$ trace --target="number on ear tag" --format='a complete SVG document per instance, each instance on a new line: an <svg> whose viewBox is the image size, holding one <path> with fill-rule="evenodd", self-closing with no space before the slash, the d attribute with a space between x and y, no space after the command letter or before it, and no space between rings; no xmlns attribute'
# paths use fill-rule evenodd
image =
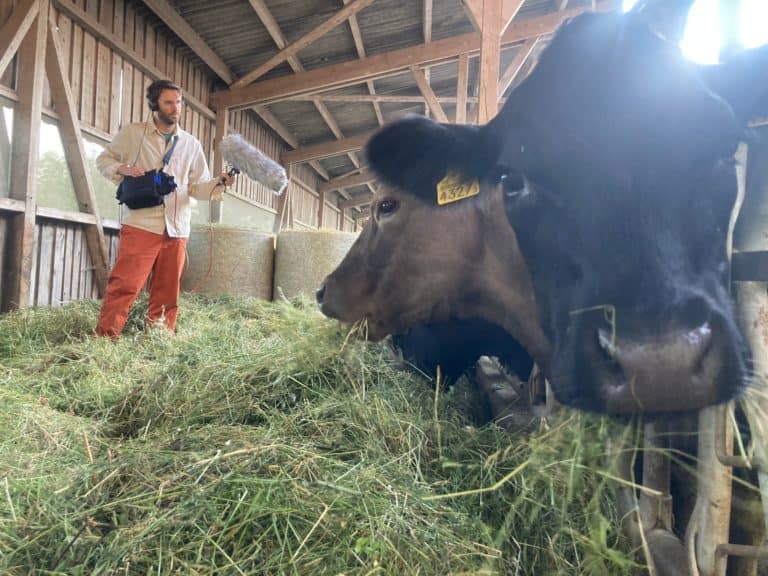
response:
<svg viewBox="0 0 768 576"><path fill-rule="evenodd" d="M479 194L479 183L477 180L467 181L463 181L460 174L453 172L449 172L437 185L437 201L438 205L444 205L465 199Z"/></svg>

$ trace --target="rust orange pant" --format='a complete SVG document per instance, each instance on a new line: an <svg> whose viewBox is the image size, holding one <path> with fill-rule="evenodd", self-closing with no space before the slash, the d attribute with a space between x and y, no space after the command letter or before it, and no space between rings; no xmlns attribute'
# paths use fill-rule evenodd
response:
<svg viewBox="0 0 768 576"><path fill-rule="evenodd" d="M130 309L151 272L152 276L147 321L151 325L162 317L165 324L170 330L174 330L178 311L178 296L180 288L180 279L185 259L186 238L173 238L168 236L166 231L160 235L129 226L123 226L120 233L120 240L117 260L110 274L96 330L96 335L116 337L120 335L126 322Z"/></svg>

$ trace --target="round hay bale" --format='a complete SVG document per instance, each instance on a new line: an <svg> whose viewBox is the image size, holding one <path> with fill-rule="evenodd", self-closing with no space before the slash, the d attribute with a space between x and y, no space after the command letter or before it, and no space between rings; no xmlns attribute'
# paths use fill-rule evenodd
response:
<svg viewBox="0 0 768 576"><path fill-rule="evenodd" d="M229 294L241 296L251 296L268 300L272 300L272 285L274 265L274 236L250 229L215 225L211 226L192 226L188 244L188 267L182 276L182 290L209 294Z"/></svg>
<svg viewBox="0 0 768 576"><path fill-rule="evenodd" d="M289 299L302 293L312 297L324 278L337 267L357 238L358 234L327 230L286 230L277 235L276 248L274 284L276 299L280 292Z"/></svg>

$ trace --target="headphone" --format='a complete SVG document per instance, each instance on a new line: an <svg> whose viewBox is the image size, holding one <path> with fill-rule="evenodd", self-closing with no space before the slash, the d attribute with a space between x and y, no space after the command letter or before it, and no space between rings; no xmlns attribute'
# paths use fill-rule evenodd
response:
<svg viewBox="0 0 768 576"><path fill-rule="evenodd" d="M153 113L159 110L159 105L158 101L162 91L168 89L181 92L181 87L169 80L158 80L151 83L147 88L146 93L146 97L149 108Z"/></svg>

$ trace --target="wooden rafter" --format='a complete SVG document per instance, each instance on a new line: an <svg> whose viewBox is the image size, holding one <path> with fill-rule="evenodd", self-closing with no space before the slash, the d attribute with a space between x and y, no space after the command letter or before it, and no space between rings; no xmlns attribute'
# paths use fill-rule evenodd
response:
<svg viewBox="0 0 768 576"><path fill-rule="evenodd" d="M432 28L433 6L433 0L423 0L423 37L424 43L428 43L432 41Z"/></svg>
<svg viewBox="0 0 768 576"><path fill-rule="evenodd" d="M482 27L484 0L462 0L462 4L468 17L477 31L481 31ZM525 0L502 0L500 17L502 22L501 28L502 33L506 29L515 17Z"/></svg>
<svg viewBox="0 0 768 576"><path fill-rule="evenodd" d="M372 3L375 0L353 0L328 19L294 42L281 50L262 64L233 83L232 88L240 88L252 83L262 75L308 46L312 43L349 18L349 16L355 14Z"/></svg>
<svg viewBox="0 0 768 576"><path fill-rule="evenodd" d="M283 163L287 165L297 163L307 162L311 160L316 160L359 150L363 148L372 135L372 131L355 136L343 139L309 146L283 153L282 158Z"/></svg>
<svg viewBox="0 0 768 576"><path fill-rule="evenodd" d="M373 194L367 194L365 193L357 195L346 201L339 204L340 208L346 209L350 208L366 206L372 202L373 198Z"/></svg>
<svg viewBox="0 0 768 576"><path fill-rule="evenodd" d="M317 191L326 192L363 185L369 184L376 181L375 175L367 170L364 170L357 174L347 176L340 178L333 179L328 182L321 184ZM350 205L345 205L345 207L350 207Z"/></svg>
<svg viewBox="0 0 768 576"><path fill-rule="evenodd" d="M366 54L364 44L362 40L362 35L359 28L356 15L352 15L349 19L349 23L357 53L358 58L365 58ZM379 103L377 101L373 101L374 110L379 126L383 126L384 122L383 117ZM376 93L374 84L372 80L366 81L366 86L370 95L375 95ZM343 0L344 4L348 4L350 0Z"/></svg>
<svg viewBox="0 0 768 576"><path fill-rule="evenodd" d="M380 103L418 103L423 104L427 101L423 95L402 95L360 94L339 95L333 94L322 94L318 95L301 95L288 98L284 101L311 101L318 100L326 103L330 102L339 103L361 103L365 102ZM459 101L459 96L436 96L437 101L442 104L455 104ZM477 97L464 97L464 103L470 102L477 103Z"/></svg>
<svg viewBox="0 0 768 576"><path fill-rule="evenodd" d="M39 4L38 0L24 0L15 7L7 20L0 30L0 76L2 76L18 50L23 38L25 37L38 13Z"/></svg>
<svg viewBox="0 0 768 576"><path fill-rule="evenodd" d="M441 122L447 123L448 119L444 111L422 71L416 66L411 66L411 72L418 87L425 99L428 106L437 120Z"/></svg>
<svg viewBox="0 0 768 576"><path fill-rule="evenodd" d="M288 43L267 5L261 0L250 0L252 6L260 19L265 26L279 49L283 49ZM323 102L313 97L312 101L315 107L338 140L343 137L337 123ZM288 61L294 72L303 72L304 68L297 55L289 56ZM269 112L270 124L279 133L290 134L290 132ZM329 180L329 175L319 162L311 160L310 164L325 180ZM300 147L298 142L291 134L290 139L285 141L294 149ZM354 164L357 158L350 155L350 159Z"/></svg>
<svg viewBox="0 0 768 576"><path fill-rule="evenodd" d="M19 74L17 90L19 98L15 108L13 131L14 154L11 169L11 181L10 192L11 198L24 203L24 211L8 217L8 239L6 243L3 274L4 280L1 307L3 311L28 306L30 302L35 223L36 193L36 173L34 166L38 158L44 82L44 68L47 37L47 15L49 7L49 0L39 0L38 12L26 34L20 43L18 52L20 65L24 67L25 74Z"/></svg>
<svg viewBox="0 0 768 576"><path fill-rule="evenodd" d="M537 44L538 38L533 38L525 41L523 45L519 47L517 52L512 60L501 75L498 85L498 90L497 95L500 100L507 91L521 70Z"/></svg>
<svg viewBox="0 0 768 576"><path fill-rule="evenodd" d="M223 61L197 33L167 0L143 0L144 4L155 14L176 34L182 39L193 52L197 55L223 80L228 84L234 81L236 77Z"/></svg>
<svg viewBox="0 0 768 576"><path fill-rule="evenodd" d="M467 91L468 89L469 63L469 58L467 54L463 54L459 56L458 64L457 81L456 112L455 122L458 124L466 124L466 117L468 97Z"/></svg>
<svg viewBox="0 0 768 576"><path fill-rule="evenodd" d="M400 73L415 65L434 64L453 60L461 54L474 54L480 50L480 34L468 33L418 46L396 50L352 61L259 82L248 86L212 94L211 101L215 107L241 108L257 104L268 103L303 94L310 94L363 82ZM552 33L563 20L584 12L584 7L513 22L501 38L502 45L516 44L530 38ZM608 9L615 5L614 0L603 0L598 3L598 9Z"/></svg>
<svg viewBox="0 0 768 576"><path fill-rule="evenodd" d="M103 296L106 290L108 274L109 254L89 170L85 158L85 151L74 99L67 77L65 54L55 30L56 24L51 16L48 25L48 34L46 56L46 69L52 97L60 116L60 132L65 156L80 211L93 216L95 222L85 227L86 244L93 263L99 297Z"/></svg>
<svg viewBox="0 0 768 576"><path fill-rule="evenodd" d="M478 122L484 124L491 120L496 114L498 110L498 90L501 41L501 0L483 0L481 45L480 58L480 71L478 115Z"/></svg>

